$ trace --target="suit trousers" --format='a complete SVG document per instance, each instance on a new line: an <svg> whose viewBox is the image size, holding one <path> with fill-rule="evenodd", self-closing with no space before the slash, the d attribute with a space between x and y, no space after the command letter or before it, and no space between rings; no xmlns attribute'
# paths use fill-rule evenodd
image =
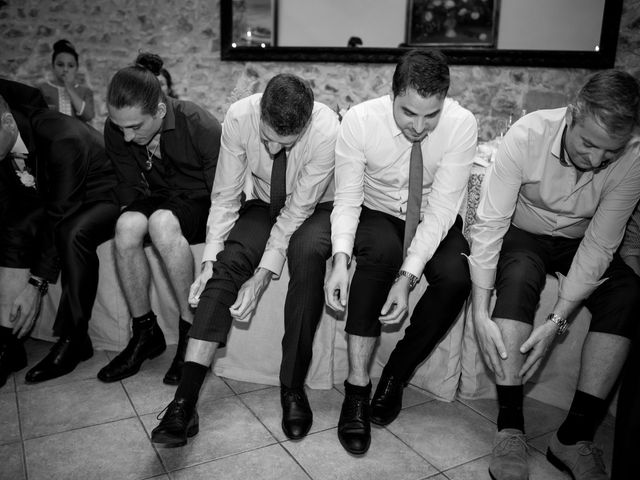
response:
<svg viewBox="0 0 640 480"><path fill-rule="evenodd" d="M324 305L323 287L327 260L331 254L330 223L331 203L321 203L294 233L289 242L287 257L290 278L284 308L284 335L282 341L282 360L280 372L280 381L282 385L293 388L302 387L311 361L313 340ZM235 301L240 288L254 273L260 262L273 225L267 203L257 200L253 200L246 203L228 237L223 251L219 253L213 267L213 273L201 295L194 322L189 335L193 338L216 343L224 347L233 320L228 309Z"/></svg>
<svg viewBox="0 0 640 480"><path fill-rule="evenodd" d="M459 216L424 268L424 274L429 286L416 304L403 337L395 347L383 372L405 381L410 378L414 371L429 355L453 324L469 295L471 284L467 261L463 254L469 254L469 246L462 233L462 220ZM363 207L355 239L354 252L357 259L357 267L351 283L345 332L360 336L376 337L380 335L381 325L378 319L395 277L403 262L404 221L388 214Z"/></svg>
<svg viewBox="0 0 640 480"><path fill-rule="evenodd" d="M97 290L99 271L99 262L96 250L99 245L113 237L114 227L120 212L118 204L110 201L95 201L82 204L76 211L65 217L54 227L55 241L61 267L61 282L62 292L53 329L56 336L81 336L86 335Z"/></svg>

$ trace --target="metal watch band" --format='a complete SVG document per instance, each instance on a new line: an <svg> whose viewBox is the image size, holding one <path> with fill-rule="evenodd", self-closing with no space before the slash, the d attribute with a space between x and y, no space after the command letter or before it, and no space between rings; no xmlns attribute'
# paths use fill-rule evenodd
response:
<svg viewBox="0 0 640 480"><path fill-rule="evenodd" d="M394 283L398 281L400 277L404 277L408 278L410 282L409 286L411 289L415 287L419 280L419 278L409 272L403 270L399 270L396 276Z"/></svg>
<svg viewBox="0 0 640 480"><path fill-rule="evenodd" d="M33 277L28 278L28 283L36 288L40 293L43 296L47 293L48 289L48 282L45 280L39 280Z"/></svg>
<svg viewBox="0 0 640 480"><path fill-rule="evenodd" d="M566 332L568 328L568 324L565 318L555 313L551 313L547 316L546 320L552 322L556 324L557 328L556 335L562 335Z"/></svg>

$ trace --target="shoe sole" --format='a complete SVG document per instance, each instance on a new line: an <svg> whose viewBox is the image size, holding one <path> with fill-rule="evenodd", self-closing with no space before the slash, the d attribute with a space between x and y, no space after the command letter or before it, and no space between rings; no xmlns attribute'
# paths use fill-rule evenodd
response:
<svg viewBox="0 0 640 480"><path fill-rule="evenodd" d="M138 366L135 370L127 372L126 374L120 375L115 377L103 378L98 374L98 379L105 383L111 383L128 378L135 375L139 372L141 367L144 360ZM153 359L157 357L163 353L166 349L166 344L163 348L152 352L147 356L145 360Z"/></svg>
<svg viewBox="0 0 640 480"><path fill-rule="evenodd" d="M552 452L549 447L546 453L546 457L549 462L555 467L560 470L569 474L572 480L576 480L570 468L566 466L566 464L556 456Z"/></svg>
<svg viewBox="0 0 640 480"><path fill-rule="evenodd" d="M177 440L173 437L159 435L155 438L152 436L151 440L154 445L165 448L175 448L183 446L187 444L187 440L181 439ZM193 437L199 433L199 425L195 425L187 429L187 438Z"/></svg>
<svg viewBox="0 0 640 480"><path fill-rule="evenodd" d="M490 469L488 469L488 471L489 475L492 480L500 480L496 478L492 473ZM529 480L529 477L527 476L526 480Z"/></svg>

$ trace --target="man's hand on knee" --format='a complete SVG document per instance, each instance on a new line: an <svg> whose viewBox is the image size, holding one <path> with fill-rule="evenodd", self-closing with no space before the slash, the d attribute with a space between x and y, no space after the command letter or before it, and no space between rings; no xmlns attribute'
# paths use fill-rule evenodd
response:
<svg viewBox="0 0 640 480"><path fill-rule="evenodd" d="M474 325L479 346L485 362L490 369L498 378L503 379L505 378L502 361L507 359L507 353L502 336L502 333L498 324L491 319L488 314L481 316L474 313Z"/></svg>
<svg viewBox="0 0 640 480"><path fill-rule="evenodd" d="M410 288L410 280L406 277L399 277L392 286L387 297L386 301L383 306L380 313L379 321L383 324L387 325L396 324L403 320L408 311L408 300Z"/></svg>
<svg viewBox="0 0 640 480"><path fill-rule="evenodd" d="M238 293L236 300L229 310L233 318L242 322L247 322L252 315L262 294L268 285L272 276L272 272L266 269L259 267L254 275L242 285Z"/></svg>
<svg viewBox="0 0 640 480"><path fill-rule="evenodd" d="M207 283L212 276L213 262L211 261L205 261L202 266L202 270L195 279L193 283L190 288L188 300L190 307L196 308L199 302L202 293Z"/></svg>
<svg viewBox="0 0 640 480"><path fill-rule="evenodd" d="M10 320L12 324L12 332L20 338L28 334L40 313L42 297L39 291L28 283L15 300L12 307Z"/></svg>
<svg viewBox="0 0 640 480"><path fill-rule="evenodd" d="M348 267L347 268L348 259L347 255L343 253L337 253L334 257L332 270L324 286L326 304L336 312L344 312L347 304L349 280Z"/></svg>
<svg viewBox="0 0 640 480"><path fill-rule="evenodd" d="M524 384L532 377L539 367L547 352L554 340L557 332L557 327L555 323L547 321L533 330L530 335L520 348L520 352L524 354L528 353L527 358L520 371L519 374Z"/></svg>

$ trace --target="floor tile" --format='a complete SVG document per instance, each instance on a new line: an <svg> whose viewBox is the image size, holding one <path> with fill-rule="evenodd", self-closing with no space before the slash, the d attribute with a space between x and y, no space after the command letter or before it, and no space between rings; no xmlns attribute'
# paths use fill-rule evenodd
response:
<svg viewBox="0 0 640 480"><path fill-rule="evenodd" d="M0 472L0 480L21 480L26 479L24 468L22 444L19 442L2 445L0 445Z"/></svg>
<svg viewBox="0 0 640 480"><path fill-rule="evenodd" d="M303 470L279 444L270 446L231 456L171 473L174 480L208 480L214 478L229 480L245 480L249 479L270 480L306 480L310 478Z"/></svg>
<svg viewBox="0 0 640 480"><path fill-rule="evenodd" d="M556 430L563 421L566 416L567 412L564 410L528 397L524 397L523 410L525 418L525 428L528 438L532 438ZM468 406L494 423L497 421L498 405L497 400L493 399L477 399L475 400L460 400L460 402Z"/></svg>
<svg viewBox="0 0 640 480"><path fill-rule="evenodd" d="M18 391L28 391L58 385L68 384L80 380L95 379L99 370L107 364L109 360L104 351L94 351L94 355L89 359L79 363L77 367L69 374L48 381L32 384L27 384L24 379L26 372L44 358L49 351L53 343L45 342L39 342L46 344L47 347L37 357L30 351L28 368L23 371L20 375L16 377L16 387Z"/></svg>
<svg viewBox="0 0 640 480"><path fill-rule="evenodd" d="M176 386L166 385L161 381L169 367L175 352L175 346L171 345L160 357L144 363L140 372L133 376L123 380L122 383L139 415L161 412L174 397ZM200 397L214 399L233 395L233 391L219 378L209 372L200 392Z"/></svg>
<svg viewBox="0 0 640 480"><path fill-rule="evenodd" d="M211 400L201 397L198 407L200 419L200 432L188 442L185 447L168 449L164 448L157 448L169 470L174 470L190 466L275 443L275 439L247 408L240 401L237 397L228 397L216 400ZM151 414L141 417L148 434L159 424L155 414Z"/></svg>
<svg viewBox="0 0 640 480"><path fill-rule="evenodd" d="M387 428L415 450L441 471L487 454L491 451L492 442L495 431L495 426L485 418L458 402L450 402L433 401L428 403L405 409L399 417L391 424Z"/></svg>
<svg viewBox="0 0 640 480"><path fill-rule="evenodd" d="M137 417L33 439L25 441L26 460L29 480L38 480L63 479L67 480L142 479L165 473L157 455L149 442L142 426Z"/></svg>
<svg viewBox="0 0 640 480"><path fill-rule="evenodd" d="M245 382L222 377L221 377L224 382L237 394L239 394L251 392L272 387L272 385L267 385Z"/></svg>
<svg viewBox="0 0 640 480"><path fill-rule="evenodd" d="M282 409L280 401L280 390L278 386L241 395L241 399L279 441L288 440L281 428L282 417ZM313 422L310 432L316 432L337 426L342 402L344 397L334 389L329 390L311 389L307 388L306 392L313 412Z"/></svg>
<svg viewBox="0 0 640 480"><path fill-rule="evenodd" d="M489 479L488 469L491 457L489 455L444 472L447 477L451 480L468 480ZM534 450L530 450L529 463L529 467L530 471L529 480L568 480L569 478L550 464L543 455Z"/></svg>
<svg viewBox="0 0 640 480"><path fill-rule="evenodd" d="M9 393L0 393L0 444L12 443L21 439L20 434L18 412L15 392Z"/></svg>
<svg viewBox="0 0 640 480"><path fill-rule="evenodd" d="M136 414L120 383L106 384L94 379L89 379L61 385L49 386L37 389L18 392L18 398L24 438L28 438L55 433L130 417Z"/></svg>
<svg viewBox="0 0 640 480"><path fill-rule="evenodd" d="M394 480L414 480L423 479L438 473L436 469L407 446L391 434L385 429L373 429L371 446L369 450L364 456L356 457L346 452L341 445L337 436L337 429L331 429L307 436L304 440L295 442L289 441L282 444L309 474L315 480Z"/></svg>

